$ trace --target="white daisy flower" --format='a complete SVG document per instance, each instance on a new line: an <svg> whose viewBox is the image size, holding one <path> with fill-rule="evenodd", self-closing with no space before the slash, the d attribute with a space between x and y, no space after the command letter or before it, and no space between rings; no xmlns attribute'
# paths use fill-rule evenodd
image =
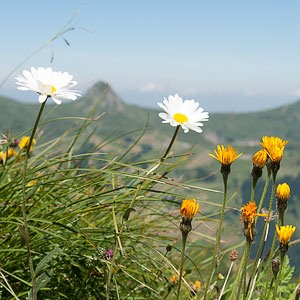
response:
<svg viewBox="0 0 300 300"><path fill-rule="evenodd" d="M171 126L181 126L185 133L189 132L189 130L193 130L199 133L203 131L200 127L203 126L203 121L208 121L209 117L209 113L204 111L203 107L199 107L199 103L194 100L195 99L189 100L184 100L177 94L173 95L169 95L168 99L164 98L163 102L158 104L165 112L159 113L159 117L163 119L162 123L170 123Z"/></svg>
<svg viewBox="0 0 300 300"><path fill-rule="evenodd" d="M69 89L77 84L77 82L72 80L74 77L67 72L53 72L51 67L46 68L40 67L37 68L31 67L31 71L25 70L23 71L22 75L15 77L17 86L19 90L32 91L37 92L39 95L38 101L41 103L45 102L48 97L51 97L56 104L61 104L61 99L76 100L80 95L79 91Z"/></svg>

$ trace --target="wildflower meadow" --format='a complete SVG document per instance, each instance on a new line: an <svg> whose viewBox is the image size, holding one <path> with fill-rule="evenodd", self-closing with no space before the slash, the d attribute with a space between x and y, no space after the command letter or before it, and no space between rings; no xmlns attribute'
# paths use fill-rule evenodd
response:
<svg viewBox="0 0 300 300"><path fill-rule="evenodd" d="M198 143L211 117L195 100L185 100L177 94L167 96L158 106L162 111L157 114L157 122L170 130L167 146L157 150L156 156L144 154L135 157L134 150L143 136L143 132L128 145L112 143L109 152L101 141L86 151L90 136L90 126L101 122L101 118L95 118L94 109L76 120L77 125L67 129L63 134L46 139L41 138L47 134L44 129L45 124L58 121L49 117L44 110L47 104L59 105L66 101L84 101L80 91L72 89L78 84L68 72L57 72L48 67L33 67L15 78L17 88L25 92L31 92L40 105L31 127L23 132L2 133L1 142L0 165L1 230L0 299L83 299L88 300L107 299L199 299L203 300L300 299L300 285L294 273L294 266L290 264L289 251L290 247L299 247L299 240L293 238L298 224L290 224L288 210L291 192L289 183L280 181L280 165L289 141L277 136L263 136L258 138L256 151L249 160L250 187L247 199L242 199L244 205L234 208L229 204L231 175L243 155L236 145L218 145L203 155L215 163L215 170L206 170L208 174L216 170L223 190L216 190L180 180L175 176L188 160L174 150L181 133L188 135L192 131L199 135ZM234 226L239 227L239 239L225 232L229 222L226 214L231 208L238 212ZM257 183L265 177L263 191L257 190Z"/></svg>

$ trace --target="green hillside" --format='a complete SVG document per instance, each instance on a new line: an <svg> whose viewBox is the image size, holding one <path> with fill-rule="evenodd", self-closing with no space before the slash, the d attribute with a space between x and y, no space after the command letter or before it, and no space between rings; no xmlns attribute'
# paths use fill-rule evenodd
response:
<svg viewBox="0 0 300 300"><path fill-rule="evenodd" d="M174 155L189 155L189 159L179 173L171 175L190 183L216 189L222 190L222 181L219 174L219 165L207 155L219 144L232 144L239 152L243 152L243 156L232 167L229 190L231 197L230 204L239 207L248 201L250 194L251 178L250 174L252 166L251 157L260 147L259 143L263 135L276 135L285 140L289 140L278 176L278 182L287 182L291 185L292 195L288 210L290 223L296 225L300 211L297 204L300 199L300 171L299 167L300 157L299 153L300 143L300 102L270 110L254 113L232 114L226 113L222 114L210 112L210 121L205 123L203 134L190 133L185 135L181 130L174 147ZM174 132L174 128L164 125L157 115L159 110L142 108L137 106L125 104L107 84L99 82L88 90L86 94L77 101L59 106L48 104L43 115L44 124L39 127L44 131L39 137L44 143L48 139L62 134L70 128L76 128L76 124L80 126L84 120L78 118L88 117L95 120L89 128L90 136L85 137L90 141L84 145L85 151L100 144L105 150L114 151L113 144L117 143L123 149L130 145L142 134L141 138L134 151L135 155L146 154L149 159L162 155ZM31 127L39 109L40 104L26 104L0 97L0 124L1 132L4 133L8 130L16 136ZM241 228L236 226L230 229L240 235ZM238 218L238 213L232 212L232 218ZM210 197L203 192L200 197ZM300 231L295 233L299 239ZM60 121L50 122L55 119L60 119ZM260 189L263 184L259 184Z"/></svg>
<svg viewBox="0 0 300 300"><path fill-rule="evenodd" d="M299 150L300 144L300 134L298 130L300 123L300 102L270 110L254 113L232 114L221 114L210 112L210 120L204 124L204 130L202 134L191 133L185 134L181 130L171 153L184 162L167 175L169 179L197 187L191 191L188 190L181 192L201 200L201 213L208 218L217 219L216 208L222 204L222 194L209 192L204 189L223 190L223 184L219 169L219 163L207 156L215 149L217 144L231 145L244 154L232 166L229 178L226 218L222 239L230 241L225 246L231 244L233 238L237 242L243 239L240 217L240 207L250 200L251 184L252 155L261 148L259 143L263 135L276 135L285 140L289 140L277 179L278 183L287 182L291 187L292 192L289 201L287 216L288 222L297 226L298 222L300 194ZM132 105L125 104L109 86L102 82L98 82L88 90L86 94L75 102L59 105L53 105L51 98L47 105L37 132L37 145L48 142L52 143L51 139L64 135L57 147L52 147L56 152L64 151L70 147L70 142L76 135L80 136L80 141L73 153L81 153L98 152L109 153L111 157L116 157L125 152L124 150L134 145L124 163L132 164L136 160L142 161L155 160L163 154L174 132L174 127L163 125L158 115L159 109L148 109ZM8 131L16 137L29 133L40 107L40 103L28 104L0 97L0 132L4 134ZM292 265L296 267L296 274L300 274L298 248L294 247L289 250ZM257 186L257 195L260 195L263 188L265 175ZM80 128L84 123L88 127L80 134ZM300 238L299 229L294 236L295 239ZM214 230L210 228L207 234L214 234ZM261 231L261 222L258 226L258 231ZM206 203L215 203L207 206ZM81 161L83 168L85 162ZM255 244L252 251L256 250ZM267 244L266 249L271 245Z"/></svg>
<svg viewBox="0 0 300 300"><path fill-rule="evenodd" d="M251 156L260 148L259 143L263 135L275 135L290 141L286 148L286 154L281 168L282 176L299 177L298 163L299 159L300 133L298 129L300 125L300 102L271 110L253 113L232 114L227 112L223 114L210 112L210 120L204 124L204 132L200 135L192 132L185 134L181 131L175 145L175 151L181 153L193 153L192 162L188 164L188 172L184 171L183 174L189 178L206 176L216 167L215 162L206 155L213 150L217 144L231 144L243 153L235 184L243 184L244 179L249 177L251 162ZM81 125L84 120L78 118L88 117L96 120L90 126L91 139L96 144L104 140L112 140L118 137L117 142L131 144L144 130L144 134L139 143L141 150L152 152L156 155L163 152L174 131L172 127L163 124L157 114L160 110L142 108L137 106L125 104L109 86L103 82L98 82L89 89L83 97L76 101L58 106L52 105L50 100L42 119L46 123L39 127L44 131L40 138L46 140L50 137L58 136L70 128L76 128L76 124ZM34 104L26 104L0 97L1 108L0 113L0 126L2 134L9 131L16 135L20 134L31 127L40 106L38 102Z"/></svg>
<svg viewBox="0 0 300 300"><path fill-rule="evenodd" d="M282 175L297 178L299 174L298 165L299 158L300 134L298 129L300 125L300 102L271 110L254 113L233 114L229 113L210 113L210 120L204 124L204 132L200 135L192 132L185 134L181 131L175 145L175 151L182 153L193 153L192 163L188 164L189 172L182 172L191 179L196 176L206 176L205 172L210 173L212 169L207 169L207 165L216 167L215 162L210 159L207 154L213 150L217 144L231 144L244 154L241 160L237 178L237 184L241 184L245 178L249 177L249 170L244 177L240 174L251 168L251 156L260 148L259 143L263 135L275 135L290 141L286 148L286 154L281 168ZM160 110L142 108L137 106L125 104L109 86L102 82L98 82L89 89L85 95L76 101L58 106L52 105L50 100L42 119L46 123L39 127L44 131L40 138L46 140L50 137L58 136L70 128L76 128L76 124L81 125L84 120L78 118L88 117L96 120L90 126L90 133L95 144L107 139L112 140L119 137L118 142L130 144L144 131L140 144L142 149L158 154L163 152L174 131L171 127L163 124L157 114ZM16 135L20 134L31 127L40 106L38 102L34 104L26 104L0 97L1 108L0 113L0 127L2 133L9 131Z"/></svg>

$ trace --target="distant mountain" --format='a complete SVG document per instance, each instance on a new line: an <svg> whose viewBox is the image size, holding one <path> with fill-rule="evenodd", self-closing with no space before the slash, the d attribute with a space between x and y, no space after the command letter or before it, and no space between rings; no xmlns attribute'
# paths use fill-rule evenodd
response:
<svg viewBox="0 0 300 300"><path fill-rule="evenodd" d="M223 137L225 141L246 140L252 139L256 140L258 136L269 135L276 135L283 136L287 139L300 139L300 133L299 129L300 121L300 101L274 109L260 112L251 113L229 114L217 114L211 119L213 126L217 131L217 134Z"/></svg>
<svg viewBox="0 0 300 300"><path fill-rule="evenodd" d="M300 132L298 129L300 125L300 101L271 110L252 113L210 113L210 121L205 124L204 131L202 135L207 142L216 143L235 143L244 145L253 143L259 139L264 135L276 135L284 137L286 139L300 139ZM158 110L145 108L126 104L124 102L109 85L104 82L100 81L95 84L80 98L74 102L54 107L50 98L47 111L53 110L52 117L64 117L74 116L83 117L88 115L93 108L95 115L105 113L106 130L118 129L123 132L145 127L148 118L148 123L152 130L170 134L170 130L163 126L157 116ZM23 103L10 99L4 97L0 97L0 127L2 131L9 130L21 132L20 131L30 128L40 106L38 102L34 104ZM185 141L195 141L195 135L199 140L199 135L187 134L182 136Z"/></svg>
<svg viewBox="0 0 300 300"><path fill-rule="evenodd" d="M90 88L83 97L83 102L81 98L74 104L76 108L84 109L84 112L89 113L92 108L96 105L100 109L107 111L120 111L124 110L125 106L126 106L122 99L115 93L109 85L101 81L99 81Z"/></svg>

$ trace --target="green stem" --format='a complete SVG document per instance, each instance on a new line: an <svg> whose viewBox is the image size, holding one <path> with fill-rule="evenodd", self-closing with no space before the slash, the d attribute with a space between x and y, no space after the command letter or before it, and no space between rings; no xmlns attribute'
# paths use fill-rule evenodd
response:
<svg viewBox="0 0 300 300"><path fill-rule="evenodd" d="M183 269L184 262L185 256L186 242L188 234L187 232L183 232L182 230L182 245L181 258L180 269L179 278L178 282L177 295L176 299L179 300L180 298L180 292L182 279Z"/></svg>
<svg viewBox="0 0 300 300"><path fill-rule="evenodd" d="M221 236L222 226L224 218L226 205L227 197L227 190L228 174L221 174L223 175L224 193L222 209L220 219L219 226L217 232L216 240L211 263L207 282L204 295L204 300L207 299L208 292L209 288L214 272L216 266L215 266L217 258L217 253L219 249Z"/></svg>
<svg viewBox="0 0 300 300"><path fill-rule="evenodd" d="M231 289L231 294L229 300L234 300L238 299L235 294L237 289L237 286L241 277L241 275L243 268L243 262L245 261L247 253L246 254L246 249L247 245L246 244L245 246L241 262L238 269L232 290ZM247 244L247 240L246 243Z"/></svg>
<svg viewBox="0 0 300 300"><path fill-rule="evenodd" d="M112 259L111 260L109 271L109 273L107 277L106 284L106 300L109 300L110 298L110 288L112 276L115 264L116 258L118 251L118 247L119 243L117 239L115 245L115 246Z"/></svg>
<svg viewBox="0 0 300 300"><path fill-rule="evenodd" d="M172 138L164 154L161 158L158 164L157 164L149 170L146 174L148 175L154 171L166 160L169 153L175 141L179 131L180 127L179 124L176 128Z"/></svg>
<svg viewBox="0 0 300 300"><path fill-rule="evenodd" d="M246 299L246 280L247 266L248 258L249 258L252 241L249 239L247 239L246 244L245 250L242 263L242 272L240 281L237 295L236 299L240 299L240 294L242 286L243 286L243 299Z"/></svg>
<svg viewBox="0 0 300 300"><path fill-rule="evenodd" d="M262 254L266 242L267 236L266 237L267 229L268 225L269 227L269 222L266 222L264 228L264 229L260 243L255 259L253 266L253 267L248 283L248 285L246 293L247 294L250 287L251 282L257 271L258 265L258 263L261 258ZM269 185L270 180L270 176L271 175L267 174L265 183L264 188L262 193L257 211L259 213L261 210ZM256 222L258 217L256 217L255 224ZM269 212L270 210L270 206L268 210Z"/></svg>
<svg viewBox="0 0 300 300"><path fill-rule="evenodd" d="M234 262L232 260L226 277L226 278L223 285L222 289L220 293L220 297L219 295L218 300L220 300L221 299L226 287L229 277L233 267Z"/></svg>
<svg viewBox="0 0 300 300"><path fill-rule="evenodd" d="M273 300L276 300L277 292L279 284L281 280L281 276L284 260L285 255L283 254L281 254L280 257L280 261L281 263L280 268L275 280L274 292L273 296ZM277 298L280 299L280 298L281 297Z"/></svg>
<svg viewBox="0 0 300 300"><path fill-rule="evenodd" d="M270 177L271 176L267 174L265 183L264 187L260 200L257 210L258 214L261 211L263 203L269 187ZM256 219L257 221L257 218Z"/></svg>
<svg viewBox="0 0 300 300"><path fill-rule="evenodd" d="M279 212L278 223L279 228L280 226L284 226L284 212L282 213L283 212Z"/></svg>
<svg viewBox="0 0 300 300"><path fill-rule="evenodd" d="M26 183L27 171L28 161L30 154L30 150L40 119L47 101L46 99L41 106L33 128L26 151L23 169L22 182L22 210L23 222L23 226L21 230L25 243L27 251L29 265L32 283L32 294L33 300L37 300L37 292L36 277L34 269L32 254L30 243L30 237L29 233L27 216L26 203Z"/></svg>
<svg viewBox="0 0 300 300"><path fill-rule="evenodd" d="M164 154L161 158L158 164L157 164L149 170L147 171L146 175L148 175L157 169L166 159L175 141L179 131L180 127L181 126L177 126L170 142ZM132 208L135 201L138 195L141 190L143 185L146 180L147 179L142 179L139 184L133 197L128 208L128 209Z"/></svg>
<svg viewBox="0 0 300 300"><path fill-rule="evenodd" d="M271 277L270 276L271 270L271 264L275 247L276 238L276 234L274 233L273 239L270 252L269 257L267 264L267 278ZM268 213L267 222L265 223L269 222L269 216L271 212L273 201L275 197L275 191L276 187L275 182L276 176L273 176L273 180L272 187L271 196ZM266 281L264 297L268 291L268 296L269 296L270 292L270 290L268 290L268 281ZM273 282L272 280L271 285ZM265 226L266 228L266 223ZM270 298L266 298L268 299ZM270 287L271 289L271 286Z"/></svg>
<svg viewBox="0 0 300 300"><path fill-rule="evenodd" d="M251 190L250 202L251 201L256 201L254 200L255 192L255 186L253 183Z"/></svg>

